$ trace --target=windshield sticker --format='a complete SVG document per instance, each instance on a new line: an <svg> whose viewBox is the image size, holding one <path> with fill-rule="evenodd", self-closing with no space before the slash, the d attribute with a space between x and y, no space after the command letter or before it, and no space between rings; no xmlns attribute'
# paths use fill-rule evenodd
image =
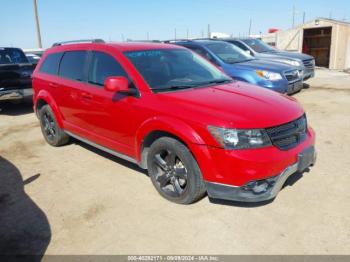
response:
<svg viewBox="0 0 350 262"><path fill-rule="evenodd" d="M161 55L161 51L156 50L152 50L150 51L143 51L135 52L131 52L126 55L129 57L150 57L159 56Z"/></svg>

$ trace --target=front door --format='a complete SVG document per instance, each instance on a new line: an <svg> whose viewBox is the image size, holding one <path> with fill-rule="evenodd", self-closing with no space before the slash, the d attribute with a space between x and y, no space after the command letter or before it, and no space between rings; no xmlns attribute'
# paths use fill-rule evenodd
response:
<svg viewBox="0 0 350 262"><path fill-rule="evenodd" d="M110 54L98 51L92 51L90 55L87 82L81 90L81 103L86 110L82 115L83 126L94 133L91 139L96 143L132 157L134 153L135 122L132 116L134 115L135 105L139 99L133 96L129 96L113 92L106 91L104 88L104 82L107 77L116 76L122 76L129 79L128 75L116 59ZM130 80L130 88L134 87Z"/></svg>

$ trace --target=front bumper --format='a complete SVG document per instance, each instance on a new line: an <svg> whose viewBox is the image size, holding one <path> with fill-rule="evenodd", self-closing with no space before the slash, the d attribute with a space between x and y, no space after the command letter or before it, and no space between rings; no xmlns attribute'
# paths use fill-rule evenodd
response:
<svg viewBox="0 0 350 262"><path fill-rule="evenodd" d="M308 69L305 69L304 72L303 77L303 81L305 81L309 79L314 77L315 75L315 70L314 68L310 69L312 68Z"/></svg>
<svg viewBox="0 0 350 262"><path fill-rule="evenodd" d="M31 88L27 88L23 89L0 90L0 101L18 100L30 98L33 96L33 89Z"/></svg>
<svg viewBox="0 0 350 262"><path fill-rule="evenodd" d="M304 81L301 80L288 84L288 88L287 93L288 95L293 94L300 91L302 88L303 90L303 82Z"/></svg>
<svg viewBox="0 0 350 262"><path fill-rule="evenodd" d="M261 180L251 181L243 186L235 186L224 184L217 183L213 182L206 182L207 190L209 197L217 199L221 199L233 201L246 202L257 202L266 201L275 198L282 188L288 178L292 175L298 172L302 172L310 166L314 165L316 158L316 152L313 145L302 152L298 156L298 161L284 169L279 175L265 179Z"/></svg>
<svg viewBox="0 0 350 262"><path fill-rule="evenodd" d="M258 82L257 85L258 85L277 92L284 94L291 94L295 93L299 91L303 88L303 80L301 79L295 80L297 81L289 82L283 78L282 80L276 81L266 81L266 80Z"/></svg>

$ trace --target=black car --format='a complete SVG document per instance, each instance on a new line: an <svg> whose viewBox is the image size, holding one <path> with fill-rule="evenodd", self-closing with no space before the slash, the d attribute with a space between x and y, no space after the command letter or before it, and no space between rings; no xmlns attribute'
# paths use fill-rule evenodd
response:
<svg viewBox="0 0 350 262"><path fill-rule="evenodd" d="M11 101L16 100L31 99L33 93L32 88L32 83L31 78L35 65L29 62L27 58L22 50L18 48L6 48L0 47L0 101L10 100Z"/></svg>

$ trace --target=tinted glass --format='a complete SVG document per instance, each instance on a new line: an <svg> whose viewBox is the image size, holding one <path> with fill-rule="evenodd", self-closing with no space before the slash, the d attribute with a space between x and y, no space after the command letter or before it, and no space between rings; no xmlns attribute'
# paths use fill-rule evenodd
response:
<svg viewBox="0 0 350 262"><path fill-rule="evenodd" d="M243 39L245 40L241 40L249 46L255 51L259 53L269 52L273 52L277 50L275 49L261 40L257 39Z"/></svg>
<svg viewBox="0 0 350 262"><path fill-rule="evenodd" d="M252 60L255 58L244 52L244 51L237 47L231 44L223 42L214 42L206 45L208 49L209 49L223 61L226 63L230 64L242 62Z"/></svg>
<svg viewBox="0 0 350 262"><path fill-rule="evenodd" d="M55 53L47 56L45 60L43 62L41 66L39 71L42 72L49 74L56 75L58 74L58 69L59 65L62 55L62 53Z"/></svg>
<svg viewBox="0 0 350 262"><path fill-rule="evenodd" d="M86 63L87 53L86 51L70 51L72 52L68 52L64 53L60 66L59 73L59 75L65 78L66 78L79 81L84 81L85 79L85 67Z"/></svg>
<svg viewBox="0 0 350 262"><path fill-rule="evenodd" d="M236 41L233 41L229 43L233 44L241 49L245 51L248 51L249 50L245 45L241 43Z"/></svg>
<svg viewBox="0 0 350 262"><path fill-rule="evenodd" d="M171 89L190 88L194 87L207 86L216 82L231 81L229 77L228 77L206 60L200 56L186 49L163 49L161 50L133 51L124 53L133 64L151 88L159 91Z"/></svg>
<svg viewBox="0 0 350 262"><path fill-rule="evenodd" d="M215 59L211 56L209 52L207 52L204 48L193 46L185 46L185 47L190 49L198 54L202 56L208 60L213 63L216 63Z"/></svg>
<svg viewBox="0 0 350 262"><path fill-rule="evenodd" d="M0 48L0 64L11 64L28 63L28 61L22 50L15 48Z"/></svg>
<svg viewBox="0 0 350 262"><path fill-rule="evenodd" d="M119 63L111 56L107 54L100 52L93 52L92 58L89 69L89 77L88 79L89 83L95 84L101 86L103 86L106 78L112 76L122 76L127 77L126 73Z"/></svg>

